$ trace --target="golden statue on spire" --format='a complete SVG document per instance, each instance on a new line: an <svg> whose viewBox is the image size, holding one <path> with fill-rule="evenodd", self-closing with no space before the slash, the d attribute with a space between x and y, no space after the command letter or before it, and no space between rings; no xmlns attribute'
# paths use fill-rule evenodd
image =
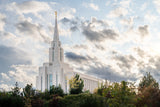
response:
<svg viewBox="0 0 160 107"><path fill-rule="evenodd" d="M55 11L55 16L57 19L57 11Z"/></svg>

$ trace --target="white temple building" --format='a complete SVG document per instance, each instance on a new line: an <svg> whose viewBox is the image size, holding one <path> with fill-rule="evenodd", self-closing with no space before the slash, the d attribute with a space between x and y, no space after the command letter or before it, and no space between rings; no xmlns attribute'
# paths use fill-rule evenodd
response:
<svg viewBox="0 0 160 107"><path fill-rule="evenodd" d="M54 34L54 38L52 42L51 41L51 46L49 49L49 62L47 63L43 63L43 66L39 67L39 73L37 77L36 78L36 86L37 90L45 91L47 89L49 90L51 85L59 86L60 84L65 93L68 93L69 91L69 80L74 76L77 74L79 74L81 79L83 79L84 83L84 87L83 90L88 90L91 92L93 92L95 88L98 88L99 84L103 82L103 80L95 77L90 76L86 74L82 74L74 71L73 70L69 65L64 62L64 54L62 46L61 48L61 43L59 40L59 35L57 21L57 12L55 12L55 23Z"/></svg>

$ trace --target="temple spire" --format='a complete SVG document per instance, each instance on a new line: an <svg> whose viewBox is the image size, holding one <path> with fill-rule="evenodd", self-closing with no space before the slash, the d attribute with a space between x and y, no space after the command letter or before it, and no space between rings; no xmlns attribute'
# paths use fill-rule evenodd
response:
<svg viewBox="0 0 160 107"><path fill-rule="evenodd" d="M57 11L55 11L55 22L54 35L54 41L59 41L59 35L58 31L57 18Z"/></svg>

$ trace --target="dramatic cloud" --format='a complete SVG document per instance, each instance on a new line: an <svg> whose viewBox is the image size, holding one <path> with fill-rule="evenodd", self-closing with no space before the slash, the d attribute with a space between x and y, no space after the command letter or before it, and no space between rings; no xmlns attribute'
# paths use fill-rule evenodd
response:
<svg viewBox="0 0 160 107"><path fill-rule="evenodd" d="M82 31L82 33L86 38L88 40L94 42L101 42L107 40L116 40L119 36L117 32L113 29L108 28L110 27L107 21L102 20L98 20L94 17L92 17L91 21L85 20L87 21L81 21L81 27L80 27Z"/></svg>
<svg viewBox="0 0 160 107"><path fill-rule="evenodd" d="M65 54L68 59L72 61L81 63L88 60L87 59L87 58L83 56L75 54L76 53L70 52L66 52Z"/></svg>
<svg viewBox="0 0 160 107"><path fill-rule="evenodd" d="M77 25L79 20L78 18L74 19L72 19L72 20L65 17L62 19L61 18L61 22L64 24L68 23L72 25Z"/></svg>
<svg viewBox="0 0 160 107"><path fill-rule="evenodd" d="M76 26L74 26L69 29L73 32L78 30L78 27Z"/></svg>
<svg viewBox="0 0 160 107"><path fill-rule="evenodd" d="M129 75L121 75L121 74L116 72L116 70L115 70L110 66L106 66L108 65L104 66L102 65L98 67L92 66L90 66L89 70L86 72L89 74L96 75L98 77L108 80L112 82L116 82L114 81L119 82L125 80L126 81L130 80L131 81L135 81L136 79L136 75L134 78L131 74Z"/></svg>
<svg viewBox="0 0 160 107"><path fill-rule="evenodd" d="M121 68L125 67L126 68L128 69L126 70L130 70L131 68L134 64L134 63L136 60L133 56L129 55L130 56L124 55L126 56L120 55L118 55L113 58L118 61L117 65Z"/></svg>
<svg viewBox="0 0 160 107"><path fill-rule="evenodd" d="M89 24L85 26L84 24L82 28L83 32L82 33L84 34L87 39L93 42L100 42L106 40L106 39L115 40L117 39L118 35L114 30L110 29L105 29L98 31L94 31L90 25L90 24Z"/></svg>
<svg viewBox="0 0 160 107"><path fill-rule="evenodd" d="M16 48L10 47L8 47L0 45L0 69L1 67L0 73L1 71L0 75L1 73L0 78L1 78L0 81L1 84L0 87L2 86L3 82L5 82L5 87L1 87L6 89L9 84L15 84L13 83L17 81L13 80L13 77L11 77L8 75L8 71L10 70L14 70L13 69L11 66L14 64L31 64L31 59L29 55L25 52ZM9 89L8 87L7 91ZM17 80L19 79L18 77ZM13 81L10 81L11 80Z"/></svg>
<svg viewBox="0 0 160 107"><path fill-rule="evenodd" d="M115 40L117 40L115 39L119 36L118 35L114 30L110 29L107 29L105 28L109 26L107 22L107 21L102 20L98 20L94 17L92 17L91 22L85 21L80 20L79 18L73 19L72 20L67 18L63 18L61 21L64 25L68 25L66 24L70 25L70 29L72 32L76 31L80 29L82 30L82 32L88 40L96 42L97 40L97 42L107 40L105 39Z"/></svg>
<svg viewBox="0 0 160 107"><path fill-rule="evenodd" d="M140 49L142 48L137 47L135 48L134 49L138 55L142 58L146 55L145 54L144 50Z"/></svg>
<svg viewBox="0 0 160 107"><path fill-rule="evenodd" d="M104 50L105 50L104 46L96 44L95 43L95 47L98 49L103 51Z"/></svg>
<svg viewBox="0 0 160 107"><path fill-rule="evenodd" d="M76 71L87 73L95 76L113 81L119 81L123 80L130 81L138 81L146 72L150 72L160 83L159 75L160 77L160 67L159 34L158 26L159 21L158 19L160 11L160 0L153 0L152 3L142 0L140 4L131 0L125 0L117 1L119 0L97 2L93 1L86 3L83 1L69 3L65 1L49 2L51 1L27 1L23 0L18 2L8 1L3 0L0 4L0 69L1 67L0 76L0 89L2 88L7 90L18 81L22 87L27 83L32 83L35 87L35 76L38 75L37 68L39 66L44 62L48 61L48 52L49 44L52 39L54 28L54 11L57 10L58 14L58 23L60 38L65 52L66 62ZM153 10L157 8L157 11Z"/></svg>
<svg viewBox="0 0 160 107"><path fill-rule="evenodd" d="M3 39L10 39L16 37L16 36L9 32L2 31L2 33L0 30L0 38Z"/></svg>
<svg viewBox="0 0 160 107"><path fill-rule="evenodd" d="M160 77L159 79L160 73L160 63L159 59L160 61L160 56L150 56L148 60L148 64L147 62L143 62L143 64L139 65L139 71L144 75L147 73L145 72L150 72L151 74L152 75L153 75L155 79L159 82L160 82Z"/></svg>
<svg viewBox="0 0 160 107"><path fill-rule="evenodd" d="M1 49L0 54L0 66L1 70L0 72L7 72L10 68L11 65L16 64L29 64L31 63L30 58L27 53L24 52L18 49L12 47L8 47L0 45L0 51Z"/></svg>
<svg viewBox="0 0 160 107"><path fill-rule="evenodd" d="M61 18L61 22L65 25L68 24L70 27L70 31L74 32L75 31L79 30L78 25L79 18L78 20L78 18L74 19L72 19L72 20L65 17L62 19Z"/></svg>
<svg viewBox="0 0 160 107"><path fill-rule="evenodd" d="M142 37L148 36L149 32L148 29L148 25L143 25L145 26L140 26L138 29L141 36Z"/></svg>
<svg viewBox="0 0 160 107"><path fill-rule="evenodd" d="M50 39L44 30L41 25L34 24L30 22L26 21L22 21L24 22L20 22L16 24L16 27L19 33L23 35L30 36L38 40L43 41L47 43L50 43Z"/></svg>
<svg viewBox="0 0 160 107"><path fill-rule="evenodd" d="M71 22L70 19L66 18L65 16L62 20L61 18L61 22L65 24L66 23Z"/></svg>
<svg viewBox="0 0 160 107"><path fill-rule="evenodd" d="M97 20L97 18L96 17L92 17L91 20L92 24L98 25L106 27L107 27L109 26L108 22L109 24L109 22L102 20Z"/></svg>

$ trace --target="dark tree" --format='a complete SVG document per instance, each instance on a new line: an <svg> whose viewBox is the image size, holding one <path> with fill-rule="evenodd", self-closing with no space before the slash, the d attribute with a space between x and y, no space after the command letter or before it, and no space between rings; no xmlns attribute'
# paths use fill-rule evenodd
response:
<svg viewBox="0 0 160 107"><path fill-rule="evenodd" d="M64 96L64 92L60 85L57 87L56 88L53 84L53 86L51 86L49 91L51 95L52 94L55 95L56 94L60 96Z"/></svg>
<svg viewBox="0 0 160 107"><path fill-rule="evenodd" d="M30 107L31 107L31 100L35 95L35 91L32 87L32 83L31 85L27 84L27 86L25 86L24 90L23 88L23 93L25 102L25 106Z"/></svg>

